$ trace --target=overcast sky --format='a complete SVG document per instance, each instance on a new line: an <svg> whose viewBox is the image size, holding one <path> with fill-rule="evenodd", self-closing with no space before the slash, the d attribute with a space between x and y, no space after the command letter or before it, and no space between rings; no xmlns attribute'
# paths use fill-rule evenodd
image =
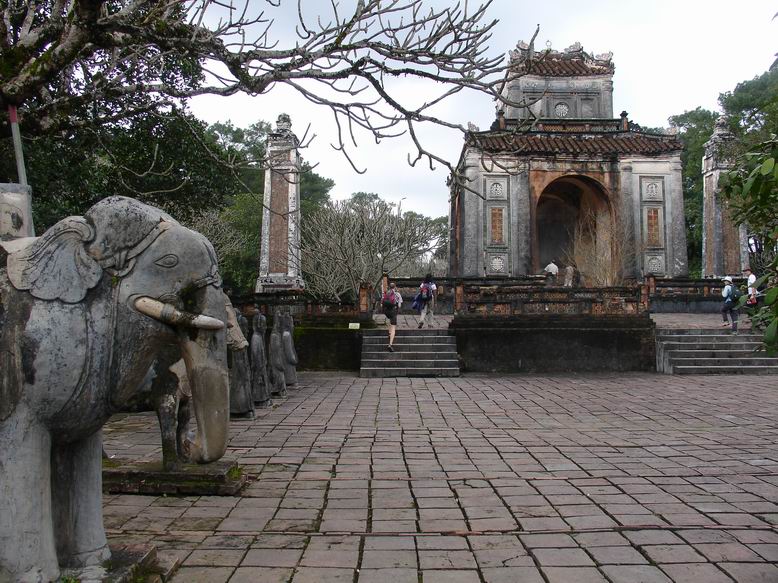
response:
<svg viewBox="0 0 778 583"><path fill-rule="evenodd" d="M614 116L626 109L631 120L645 126L667 126L667 117L700 106L716 110L719 92L732 90L738 82L760 75L771 65L778 50L778 20L771 19L778 10L777 0L599 0L582 4L579 0L556 0L552 2L527 2L523 0L493 0L489 18L498 20L490 46L494 53L507 53L520 40L529 40L537 23L541 27L536 46L543 49L548 41L558 51L578 41L589 54L612 51L616 69L614 77ZM357 174L340 154L332 150L334 124L328 110L314 107L291 90L279 85L263 96L199 97L190 104L194 114L209 123L230 120L241 128L260 120L274 123L280 112L292 115L293 129L300 135L309 124L316 138L302 154L320 174L336 181L332 196L342 199L357 191L375 192L389 201L402 202L403 208L438 217L448 213L448 191L445 185L446 170L431 171L428 166L409 167L406 156L413 150L408 139L403 137L375 144L366 137L351 152L357 166L367 169L366 174ZM471 122L486 130L494 118L494 103L484 94L457 97L436 112L459 124ZM427 147L455 163L462 148L461 132L431 127L420 132ZM327 0L304 0L303 6L323 9L330 5ZM410 82L406 90L412 92L419 89ZM284 30L276 33L283 39Z"/></svg>

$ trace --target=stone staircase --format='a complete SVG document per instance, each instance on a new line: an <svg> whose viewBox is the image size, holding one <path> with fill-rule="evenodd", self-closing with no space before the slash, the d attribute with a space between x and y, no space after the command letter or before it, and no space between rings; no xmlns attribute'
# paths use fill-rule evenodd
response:
<svg viewBox="0 0 778 583"><path fill-rule="evenodd" d="M708 329L657 329L657 371L669 374L778 374L778 357L769 357L763 352L756 352L762 346L760 334L752 334L749 329L735 336L727 327Z"/></svg>
<svg viewBox="0 0 778 583"><path fill-rule="evenodd" d="M452 377L460 375L459 362L456 347L456 337L448 335L447 329L398 329L393 346L394 352L387 351L388 335L387 330L364 330L363 336L360 377Z"/></svg>

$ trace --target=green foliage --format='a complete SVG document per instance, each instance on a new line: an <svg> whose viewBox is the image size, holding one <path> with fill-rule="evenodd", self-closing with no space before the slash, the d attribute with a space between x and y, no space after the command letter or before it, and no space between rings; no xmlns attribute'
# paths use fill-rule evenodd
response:
<svg viewBox="0 0 778 583"><path fill-rule="evenodd" d="M264 189L264 171L261 166L265 156L267 135L272 129L269 123L259 121L244 129L236 127L229 121L225 123L216 123L208 128L208 132L217 142L223 151L229 163L234 167L243 191L261 194Z"/></svg>
<svg viewBox="0 0 778 583"><path fill-rule="evenodd" d="M756 148L740 156L733 170L722 177L721 185L734 211L734 219L739 223L747 223L751 229L757 232L767 232L772 233L778 229L778 167L775 162L778 157L778 138L774 137L762 143Z"/></svg>
<svg viewBox="0 0 778 583"><path fill-rule="evenodd" d="M350 201L355 205L361 207L366 207L372 204L380 203L381 199L379 195L375 193L359 192L355 192L350 197Z"/></svg>
<svg viewBox="0 0 778 583"><path fill-rule="evenodd" d="M301 169L300 183L301 199L301 207L302 221L304 222L306 216L325 205L330 201L330 192L336 183L331 179L323 177L314 172L310 164L304 162Z"/></svg>
<svg viewBox="0 0 778 583"><path fill-rule="evenodd" d="M772 67L772 69L755 78L738 84L733 91L722 93L719 97L719 103L732 122L732 129L741 139L747 148L769 139L770 135L778 133L778 67Z"/></svg>
<svg viewBox="0 0 778 583"><path fill-rule="evenodd" d="M709 140L714 128L714 124L718 114L699 107L693 110L669 118L669 122L672 127L678 128L680 137L684 144L684 149L681 156L683 176L683 188L686 226L687 232L687 253L689 260L690 272L699 274L701 270L702 240L703 179L701 169L701 162L704 155L704 144Z"/></svg>
<svg viewBox="0 0 778 583"><path fill-rule="evenodd" d="M234 197L231 205L227 206L221 213L221 217L228 227L240 236L241 243L240 247L220 258L220 270L224 279L225 283L240 293L245 293L253 291L258 273L258 261L260 248L263 208L261 195L243 193Z"/></svg>
<svg viewBox="0 0 778 583"><path fill-rule="evenodd" d="M97 201L111 195L130 196L163 208L180 220L186 220L197 212L223 206L230 195L238 191L239 186L230 168L226 166L226 154L215 138L207 132L204 123L184 111L165 116L151 115L134 118L123 123L75 133L29 140L24 143L27 171L33 191L33 211L36 228L39 233L66 216L81 214ZM18 179L10 139L0 140L0 182L14 182Z"/></svg>
<svg viewBox="0 0 778 583"><path fill-rule="evenodd" d="M778 157L778 138L773 137L739 157L733 170L723 176L720 183L724 194L734 212L734 219L738 222L747 223L752 232L765 234L764 238L774 253L778 244L778 166L775 161ZM769 273L762 277L758 284L766 283L767 287L764 304L758 311L756 320L766 325L764 341L769 351L778 352L778 257L774 258L769 268Z"/></svg>
<svg viewBox="0 0 778 583"><path fill-rule="evenodd" d="M240 479L243 474L243 469L237 465L230 468L227 473L227 477L231 480L236 480Z"/></svg>

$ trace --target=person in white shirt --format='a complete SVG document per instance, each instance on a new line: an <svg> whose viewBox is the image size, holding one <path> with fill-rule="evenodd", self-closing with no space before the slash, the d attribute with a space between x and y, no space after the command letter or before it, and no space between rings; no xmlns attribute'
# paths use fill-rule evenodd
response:
<svg viewBox="0 0 778 583"><path fill-rule="evenodd" d="M737 302L734 296L734 287L732 278L730 276L726 276L723 280L724 286L722 290L722 296L724 300L721 310L723 320L722 327L729 327L730 325L728 318L728 313L731 320L731 329L736 335L738 327L738 321Z"/></svg>
<svg viewBox="0 0 778 583"><path fill-rule="evenodd" d="M747 303L750 305L756 305L757 301L757 290L755 286L756 279L756 275L752 273L750 267L745 267L743 270L744 275L747 279L747 288L748 299Z"/></svg>
<svg viewBox="0 0 778 583"><path fill-rule="evenodd" d="M558 276L559 271L559 267L555 262L555 260L551 260L549 264L544 268L544 272L546 275L546 285L551 285L555 284Z"/></svg>

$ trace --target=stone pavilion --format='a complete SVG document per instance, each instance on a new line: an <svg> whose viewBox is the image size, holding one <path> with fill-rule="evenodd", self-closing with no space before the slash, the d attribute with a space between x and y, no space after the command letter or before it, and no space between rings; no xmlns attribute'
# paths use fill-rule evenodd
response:
<svg viewBox="0 0 778 583"><path fill-rule="evenodd" d="M650 273L663 278L688 275L681 168L681 142L675 135L648 132L628 120L626 112L614 119L612 98L614 66L611 53L592 56L577 43L563 51L535 51L523 42L510 55L512 78L504 87L504 96L517 106L499 109L490 130L482 131L470 124L457 168L467 179L466 186L451 184L449 274L455 277L505 277L539 273L552 257L564 260L583 231L600 256L609 257L617 250L630 257L627 275L638 277Z"/></svg>

